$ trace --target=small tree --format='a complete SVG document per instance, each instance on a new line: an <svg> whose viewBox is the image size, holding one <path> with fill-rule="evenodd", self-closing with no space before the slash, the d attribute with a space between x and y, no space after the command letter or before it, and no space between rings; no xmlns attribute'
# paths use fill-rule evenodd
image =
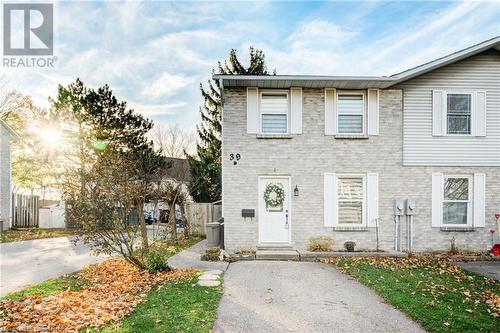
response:
<svg viewBox="0 0 500 333"><path fill-rule="evenodd" d="M192 179L189 185L189 192L196 202L212 202L220 199L222 194L221 175L221 134L222 126L221 122L222 108L221 88L218 81L209 80L206 87L200 84L200 90L205 103L200 107L201 123L197 128L199 139L196 148L196 155L186 155L190 166ZM249 51L250 59L248 67L244 67L238 59L236 50L232 49L229 54L229 58L224 64L218 63L218 74L270 75L266 66L264 53L260 50L250 47Z"/></svg>
<svg viewBox="0 0 500 333"><path fill-rule="evenodd" d="M85 185L82 192L71 191L66 193L66 199L69 204L66 211L66 216L77 224L79 232L78 239L89 245L96 254L108 254L116 253L122 255L126 260L143 269L145 265L136 250L140 232L140 224L134 222L133 213L137 200L137 194L141 186L134 178L136 166L134 161L124 158L123 154L112 151L107 151L99 155L99 160L90 171L85 173L83 180ZM75 184L67 184L68 188Z"/></svg>

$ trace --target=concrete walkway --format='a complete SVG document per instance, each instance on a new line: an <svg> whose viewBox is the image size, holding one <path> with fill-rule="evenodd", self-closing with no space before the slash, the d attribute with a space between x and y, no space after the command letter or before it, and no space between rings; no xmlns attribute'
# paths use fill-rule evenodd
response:
<svg viewBox="0 0 500 333"><path fill-rule="evenodd" d="M228 268L229 263L225 262L215 262L201 261L201 255L205 253L205 251L208 247L207 244L207 240L203 240L191 247L173 256L168 260L169 264L173 268L195 268L204 271L219 270L223 272Z"/></svg>
<svg viewBox="0 0 500 333"><path fill-rule="evenodd" d="M386 303L371 290L329 265L310 262L289 262L251 261L232 263L224 275L224 293L218 311L218 315L214 328L214 332L244 332L248 333L257 332L370 332L425 332L421 327L402 313Z"/></svg>
<svg viewBox="0 0 500 333"><path fill-rule="evenodd" d="M500 261L470 261L466 262L456 262L457 265L466 270L500 281Z"/></svg>
<svg viewBox="0 0 500 333"><path fill-rule="evenodd" d="M29 285L36 284L48 279L53 278L80 270L88 265L99 262L107 258L106 256L102 256L98 257L91 255L89 247L80 243L76 245L71 241L72 237L57 237L44 239L32 240L0 244L0 295L3 296L11 292L23 289Z"/></svg>

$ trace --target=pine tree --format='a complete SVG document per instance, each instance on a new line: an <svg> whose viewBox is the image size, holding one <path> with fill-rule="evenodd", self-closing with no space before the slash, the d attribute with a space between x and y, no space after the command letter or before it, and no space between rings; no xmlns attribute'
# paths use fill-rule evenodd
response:
<svg viewBox="0 0 500 333"><path fill-rule="evenodd" d="M218 81L209 80L206 88L200 83L200 90L204 100L204 104L200 107L201 123L197 128L199 139L197 145L197 154L193 156L186 155L190 168L192 178L189 187L190 193L196 202L213 202L221 199L222 190L221 185L221 114L222 108L221 87ZM244 75L270 75L265 64L265 56L262 50L249 47L250 59L249 67L244 67L238 59L236 48L230 51L228 60L223 63L219 62L217 72L219 74Z"/></svg>

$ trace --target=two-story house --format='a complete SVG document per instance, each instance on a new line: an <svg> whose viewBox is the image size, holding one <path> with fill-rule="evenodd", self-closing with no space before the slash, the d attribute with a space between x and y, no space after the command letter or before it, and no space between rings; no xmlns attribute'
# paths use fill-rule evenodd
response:
<svg viewBox="0 0 500 333"><path fill-rule="evenodd" d="M214 75L223 88L222 136L223 148L222 172L224 232L225 247L230 252L243 248L263 246L286 246L305 251L311 237L323 235L332 237L336 243L335 247L340 250L346 240L355 241L358 249L391 249L420 251L449 249L452 239L460 249L485 250L491 246L490 228L495 228L494 214L500 211L500 36L436 60L389 77L304 76L298 75L256 76Z"/></svg>

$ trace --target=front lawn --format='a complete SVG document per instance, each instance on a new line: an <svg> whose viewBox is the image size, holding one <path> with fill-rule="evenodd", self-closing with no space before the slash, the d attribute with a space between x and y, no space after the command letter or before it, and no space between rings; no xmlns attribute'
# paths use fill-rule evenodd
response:
<svg viewBox="0 0 500 333"><path fill-rule="evenodd" d="M51 229L33 228L35 229L13 230L6 230L1 232L1 243L15 242L18 241L30 240L48 238L68 236L75 235L75 231L68 229Z"/></svg>
<svg viewBox="0 0 500 333"><path fill-rule="evenodd" d="M500 325L500 282L464 271L447 259L441 259L437 260L429 256L407 258L339 258L329 259L324 261L334 264L341 270L356 278L361 282L373 289L391 304L408 315L430 332L498 332Z"/></svg>
<svg viewBox="0 0 500 333"><path fill-rule="evenodd" d="M170 271L154 272L139 269L121 258L113 258L98 264L92 265L80 272L54 279L49 280L21 291L9 294L0 301L0 326L8 330L21 331L108 332L208 332L213 324L218 303L222 292L220 287L212 288L202 287L197 284L198 271L191 269L178 269ZM156 246L166 251L170 256L198 242L201 239L189 239L181 241L174 245Z"/></svg>
<svg viewBox="0 0 500 333"><path fill-rule="evenodd" d="M120 323L109 326L99 332L103 333L114 333L167 332L178 333L176 332L208 333L212 327L216 317L216 312L222 293L222 287L203 287L197 284L197 277L192 279L178 281L165 284L156 290L151 290L146 298L146 302L140 305L128 316Z"/></svg>

